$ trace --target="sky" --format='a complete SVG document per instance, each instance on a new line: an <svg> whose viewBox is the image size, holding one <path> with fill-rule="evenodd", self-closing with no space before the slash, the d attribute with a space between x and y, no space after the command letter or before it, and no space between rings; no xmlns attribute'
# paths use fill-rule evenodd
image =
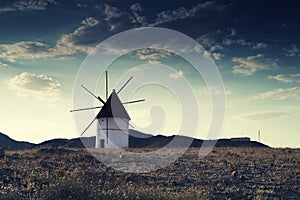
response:
<svg viewBox="0 0 300 200"><path fill-rule="evenodd" d="M290 0L284 1L249 1L218 0L206 1L166 1L162 0L142 1L120 0L103 1L63 0L1 0L0 5L0 112L0 131L14 139L36 143L55 138L71 138L78 137L82 130L77 130L73 114L69 112L73 107L73 87L76 75L85 58L98 44L114 35L130 29L144 27L161 27L178 31L190 37L203 46L206 55L212 59L221 73L226 91L226 117L219 138L242 137L249 137L253 140L258 140L258 131L261 131L261 142L274 147L300 147L299 123L300 119L300 51L299 2ZM136 81L149 76L147 69L161 69L164 65L171 66L165 78L178 86L176 93L180 90L180 80L188 80L197 98L197 105L186 105L182 108L171 91L158 85L148 85L140 88L130 96L134 99L146 98L146 102L125 106L132 119L132 125L139 130L149 130L154 134L172 135L173 134L190 135L189 130L177 132L181 120L180 109L191 109L195 107L199 110L199 125L195 134L197 138L209 138L206 133L210 124L212 109L210 97L203 79L194 73L191 65L184 59L171 53L145 49L122 56L108 67L111 89L120 87L126 79L120 81L120 77L129 70L138 67L135 72ZM104 97L103 79L100 80L96 93ZM129 92L124 89L120 95L121 100ZM94 114L98 110L85 112L83 116ZM92 119L86 117L82 124L88 124ZM147 127L152 123L163 127ZM95 102L87 107L98 106L99 102ZM156 70L151 70L154 78ZM134 81L128 85L139 84Z"/></svg>

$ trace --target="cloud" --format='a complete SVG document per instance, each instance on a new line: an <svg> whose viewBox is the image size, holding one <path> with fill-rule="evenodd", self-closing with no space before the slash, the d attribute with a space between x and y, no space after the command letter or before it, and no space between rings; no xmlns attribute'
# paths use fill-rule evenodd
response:
<svg viewBox="0 0 300 200"><path fill-rule="evenodd" d="M172 53L164 50L149 48L145 48L143 49L137 50L131 53L131 56L138 58L142 60L146 60L151 62L149 63L155 64L160 61L160 60L168 57L173 55Z"/></svg>
<svg viewBox="0 0 300 200"><path fill-rule="evenodd" d="M237 40L232 40L233 45L234 43L242 46L251 46L252 44L252 42L249 42L244 39L235 39Z"/></svg>
<svg viewBox="0 0 300 200"><path fill-rule="evenodd" d="M236 33L235 29L231 28L232 29L227 29L227 33L228 32L222 40L222 45L227 46L237 45L241 46L248 47L254 50L260 49L264 49L269 47L269 45L267 43L259 41L260 42L254 42L248 41L244 39L237 36L237 31Z"/></svg>
<svg viewBox="0 0 300 200"><path fill-rule="evenodd" d="M247 41L244 39L238 38L240 39L234 39L226 37L224 39L223 37L222 44L226 46L236 45L245 46L249 47L254 50L260 49L264 49L269 47L270 46L266 43L262 42L253 42Z"/></svg>
<svg viewBox="0 0 300 200"><path fill-rule="evenodd" d="M239 119L255 121L263 121L278 118L292 116L293 114L287 112L279 111L263 111L259 112L254 112L245 114L238 116Z"/></svg>
<svg viewBox="0 0 300 200"><path fill-rule="evenodd" d="M161 12L157 14L157 17L154 23L148 25L153 26L158 26L164 23L165 23L178 20L197 15L199 13L204 10L222 10L227 6L223 5L217 5L217 3L213 1L206 1L208 2L200 3L190 9L186 9L185 7L180 7L176 9L170 10L166 10Z"/></svg>
<svg viewBox="0 0 300 200"><path fill-rule="evenodd" d="M131 4L130 10L124 10L108 4L101 6L100 18L90 17L83 20L79 26L73 32L61 35L56 44L50 44L46 42L24 41L11 44L0 44L0 58L3 58L10 62L14 62L18 59L34 59L45 58L62 57L76 54L77 53L88 53L97 44L107 37L111 36L112 32L117 32L138 26L154 26L163 23L185 18L191 16L195 16L202 9L208 10L213 9L213 10L218 9L214 2L208 2L204 3L200 3L189 9L182 7L175 9L158 12L151 25L143 14L143 9L140 3ZM26 5L28 9L43 9L50 5L57 3L53 0L28 0ZM16 8L25 10L25 0L20 1L12 1L11 5L17 5ZM218 59L222 56L217 51L214 57ZM84 4L80 4L81 7Z"/></svg>
<svg viewBox="0 0 300 200"><path fill-rule="evenodd" d="M235 29L231 28L230 31L230 36L235 36L237 34Z"/></svg>
<svg viewBox="0 0 300 200"><path fill-rule="evenodd" d="M124 13L121 10L115 7L111 6L107 4L104 4L104 11L103 11L106 16L105 20L108 21L112 19L118 18Z"/></svg>
<svg viewBox="0 0 300 200"><path fill-rule="evenodd" d="M217 50L222 50L225 48L219 45L212 45L209 50L211 52L213 52Z"/></svg>
<svg viewBox="0 0 300 200"><path fill-rule="evenodd" d="M139 3L133 4L126 10L107 4L98 7L100 8L99 18L89 17L83 20L79 26L73 32L61 35L58 41L54 45L46 42L42 42L24 41L13 44L2 44L2 51L0 50L1 57L13 63L17 58L26 59L33 59L44 58L61 57L75 54L79 52L88 53L97 44L112 35L111 31L116 33L131 28L142 26L157 26L163 23L180 20L189 17L199 17L202 10L207 12L209 10L222 10L225 6L218 5L213 1L203 3L199 3L191 8L180 7L175 9L162 11L156 14L156 15L150 23L143 14L143 6ZM219 59L224 55L219 52L215 52L216 48L221 49L215 44L209 47L215 59ZM45 6L48 1L48 6L56 1L52 0L47 1L45 0L31 0L29 4L43 5ZM76 6L83 6L83 4L76 3L74 5L79 4ZM44 50L40 48L44 46Z"/></svg>
<svg viewBox="0 0 300 200"><path fill-rule="evenodd" d="M157 60L148 60L148 63L151 64L161 64L161 62Z"/></svg>
<svg viewBox="0 0 300 200"><path fill-rule="evenodd" d="M0 67L7 67L9 66L5 63L0 62Z"/></svg>
<svg viewBox="0 0 300 200"><path fill-rule="evenodd" d="M223 56L224 58L224 55L220 53L212 53L212 57L216 60L220 60Z"/></svg>
<svg viewBox="0 0 300 200"><path fill-rule="evenodd" d="M39 42L17 42L19 43L9 44L4 44L0 45L0 58L2 58L7 60L11 62L15 62L15 60L20 58L23 59L31 59L42 58L51 57L52 55L50 49L50 47L46 44Z"/></svg>
<svg viewBox="0 0 300 200"><path fill-rule="evenodd" d="M214 40L213 37L211 34L204 34L202 35L197 38L197 42L198 42L205 47L208 48L216 44L215 38Z"/></svg>
<svg viewBox="0 0 300 200"><path fill-rule="evenodd" d="M258 54L254 56L248 56L247 58L235 57L232 60L232 62L239 64L233 67L233 73L235 74L239 74L244 76L248 76L253 74L258 71L267 70L272 70L278 68L277 60L273 59L267 58L262 54Z"/></svg>
<svg viewBox="0 0 300 200"><path fill-rule="evenodd" d="M205 57L211 57L215 60L220 60L223 56L224 58L224 54L219 53L217 52L205 51L204 54Z"/></svg>
<svg viewBox="0 0 300 200"><path fill-rule="evenodd" d="M286 47L283 49L286 53L286 56L292 56L290 57L295 56L300 56L300 49L294 44L293 43L290 47Z"/></svg>
<svg viewBox="0 0 300 200"><path fill-rule="evenodd" d="M61 37L53 47L45 43L41 42L24 41L11 44L0 44L0 58L5 59L10 62L14 62L18 59L37 59L46 58L59 57L73 54L77 52L82 52L87 53L92 49L92 45L95 41L94 40L90 41L91 35L95 34L94 33L93 27L97 26L101 22L93 17L88 17L82 21L80 26L71 33L63 35Z"/></svg>
<svg viewBox="0 0 300 200"><path fill-rule="evenodd" d="M191 15L192 13L185 8L184 7L180 7L180 8L173 10L169 10L163 11L157 14L157 20L156 18L155 23L152 24L152 26L156 26L161 24L164 23L174 21L176 20L185 18Z"/></svg>
<svg viewBox="0 0 300 200"><path fill-rule="evenodd" d="M293 82L300 83L300 73L298 74L280 74L273 76L268 76L269 79L272 79L286 83L291 83Z"/></svg>
<svg viewBox="0 0 300 200"><path fill-rule="evenodd" d="M294 88L289 88L285 89L281 88L275 89L274 90L262 93L261 93L253 98L255 99L267 99L284 100L289 98L291 99L295 99L299 100L300 98L300 87L292 87Z"/></svg>
<svg viewBox="0 0 300 200"><path fill-rule="evenodd" d="M204 56L209 57L211 56L212 57L216 60L220 60L223 56L224 58L224 54L220 53L221 52L216 52L216 51L225 49L224 48L224 47L218 44L217 43L213 38L214 36L211 34L204 34L197 38L197 41L207 49L209 49L208 50L204 52Z"/></svg>
<svg viewBox="0 0 300 200"><path fill-rule="evenodd" d="M261 42L259 42L255 44L252 46L252 49L263 49L269 47L269 45L265 43Z"/></svg>
<svg viewBox="0 0 300 200"><path fill-rule="evenodd" d="M211 56L211 53L208 51L204 51L204 55L203 53L204 57L208 57L207 58Z"/></svg>
<svg viewBox="0 0 300 200"><path fill-rule="evenodd" d="M143 11L142 7L140 3L135 3L137 4L133 4L130 8L132 12L133 17L134 16L132 20L132 23L138 23L142 25L143 26L147 26L149 25L147 21L145 16L142 15L142 11Z"/></svg>
<svg viewBox="0 0 300 200"><path fill-rule="evenodd" d="M62 36L58 41L54 50L58 53L61 54L66 55L70 55L75 53L79 51L87 53L91 50L91 46L95 44L96 42L94 38L96 34L99 30L99 27L97 27L100 23L101 22L97 19L93 17L89 17L81 21L81 26L80 26L71 33L69 34L62 35Z"/></svg>
<svg viewBox="0 0 300 200"><path fill-rule="evenodd" d="M15 1L14 0L6 2L4 6L1 6L1 3L0 6L0 12L18 11L22 11L39 10L45 10L49 5L54 4L54 5L58 3L54 0L21 0Z"/></svg>
<svg viewBox="0 0 300 200"><path fill-rule="evenodd" d="M127 30L130 27L132 27L132 22L134 21L134 17L131 14L116 7L112 6L108 4L104 4L104 8L102 11L102 12L104 16L105 25L108 27L109 31L123 30ZM133 4L134 13L137 14L137 4L135 7ZM139 20L141 20L142 17L140 16Z"/></svg>
<svg viewBox="0 0 300 200"><path fill-rule="evenodd" d="M175 79L176 79L180 78L184 76L184 72L181 70L177 71L179 72L169 74L169 77Z"/></svg>
<svg viewBox="0 0 300 200"><path fill-rule="evenodd" d="M85 8L89 5L82 3L84 4L79 3L78 2L76 6L79 8Z"/></svg>
<svg viewBox="0 0 300 200"><path fill-rule="evenodd" d="M23 72L8 81L8 85L14 90L17 92L17 95L25 97L36 97L36 98L48 101L55 101L61 94L61 85L57 80L56 82L53 78L46 75L40 74L36 74L25 72Z"/></svg>

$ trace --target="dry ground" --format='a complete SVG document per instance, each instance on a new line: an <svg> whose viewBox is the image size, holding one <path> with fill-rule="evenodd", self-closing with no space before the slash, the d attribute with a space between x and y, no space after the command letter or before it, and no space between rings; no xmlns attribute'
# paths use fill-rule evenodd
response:
<svg viewBox="0 0 300 200"><path fill-rule="evenodd" d="M198 158L199 149L189 149L183 156L166 168L143 174L125 173L104 165L92 156L86 150L72 149L41 148L27 151L6 151L6 158L0 160L0 199L300 199L300 149L243 148L216 148L205 158ZM133 151L148 151L145 149Z"/></svg>

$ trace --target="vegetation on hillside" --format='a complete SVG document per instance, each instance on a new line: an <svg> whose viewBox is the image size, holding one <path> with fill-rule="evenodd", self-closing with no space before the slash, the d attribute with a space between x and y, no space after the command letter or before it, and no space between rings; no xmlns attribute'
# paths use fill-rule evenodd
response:
<svg viewBox="0 0 300 200"><path fill-rule="evenodd" d="M199 149L189 149L183 156L166 168L143 174L125 173L106 166L92 156L86 150L78 149L48 148L39 148L25 151L7 151L5 158L0 159L0 199L229 199L272 199L276 198L297 199L300 195L300 179L299 175L300 157L300 149L243 148L216 148L205 158L198 158ZM144 151L135 149L134 151Z"/></svg>

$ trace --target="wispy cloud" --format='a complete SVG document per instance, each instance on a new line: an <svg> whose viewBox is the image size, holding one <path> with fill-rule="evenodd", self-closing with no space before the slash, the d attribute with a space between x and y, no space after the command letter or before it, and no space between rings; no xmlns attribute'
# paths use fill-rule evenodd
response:
<svg viewBox="0 0 300 200"><path fill-rule="evenodd" d="M45 10L49 5L53 4L57 4L58 3L54 0L17 0L12 0L10 1L9 1L3 6L2 7L0 3L0 12L18 11L22 11L39 10Z"/></svg>
<svg viewBox="0 0 300 200"><path fill-rule="evenodd" d="M224 55L222 51L223 50L228 48L233 45L248 47L254 50L267 48L271 46L266 43L262 42L251 42L241 38L239 38L238 39L236 30L232 28L225 30L228 32L225 36L225 37L220 40L222 41L219 41L220 37L222 37L220 33L222 32L213 32L208 34L204 34L197 38L197 41L207 49L207 55L211 56L212 57L216 60L220 60Z"/></svg>
<svg viewBox="0 0 300 200"><path fill-rule="evenodd" d="M161 62L157 60L148 60L147 62L150 64L155 64L153 65L157 64L161 64Z"/></svg>
<svg viewBox="0 0 300 200"><path fill-rule="evenodd" d="M250 48L255 50L260 49L264 49L269 47L270 46L266 43L262 42L251 42L244 39L238 38L236 39L225 37L222 42L223 45L228 46L234 45L245 46L250 47Z"/></svg>
<svg viewBox="0 0 300 200"><path fill-rule="evenodd" d="M293 116L294 114L286 112L280 111L259 111L261 112L256 112L248 113L238 116L239 119L255 121L263 121L277 118Z"/></svg>
<svg viewBox="0 0 300 200"><path fill-rule="evenodd" d="M9 66L5 63L0 62L0 67L7 67Z"/></svg>
<svg viewBox="0 0 300 200"><path fill-rule="evenodd" d="M104 4L103 15L104 13L104 20L110 28L111 31L115 30L116 28L121 27L126 23L126 27L130 26L133 27L136 25L145 27L146 26L158 26L162 24L183 19L188 17L192 17L202 10L222 10L224 7L224 5L218 5L213 1L207 1L209 2L200 3L189 9L182 7L177 8L170 10L164 10L156 14L156 18L150 21L146 17L143 13L143 8L141 3L135 3L130 6L130 11L123 10L117 7L108 4Z"/></svg>
<svg viewBox="0 0 300 200"><path fill-rule="evenodd" d="M195 16L195 15L203 10L222 10L227 6L225 5L218 5L216 2L212 1L206 1L208 2L200 3L199 3L190 9L188 9L184 7L180 7L176 9L170 10L166 10L161 12L157 14L157 17L154 23L148 25L153 26L157 26L162 24L165 23L182 19L189 17Z"/></svg>
<svg viewBox="0 0 300 200"><path fill-rule="evenodd" d="M223 56L224 58L224 54L218 53L212 53L212 55L215 60L220 60Z"/></svg>
<svg viewBox="0 0 300 200"><path fill-rule="evenodd" d="M150 25L155 26L159 25L163 23L174 21L176 20L185 18L192 15L193 13L192 14L191 10L187 10L186 8L182 7L179 8L174 10L169 10L163 11L157 14L157 19L154 21L156 22Z"/></svg>
<svg viewBox="0 0 300 200"><path fill-rule="evenodd" d="M291 87L293 88L288 88L284 89L282 88L274 89L274 90L262 93L261 93L254 97L254 99L271 99L280 100L291 99L295 99L299 100L300 98L300 87Z"/></svg>
<svg viewBox="0 0 300 200"><path fill-rule="evenodd" d="M82 21L80 26L71 33L63 35L61 37L53 47L45 43L41 42L24 41L11 44L0 44L0 58L5 59L10 62L14 62L18 59L37 59L46 58L59 57L73 54L77 52L83 52L88 53L91 49L91 45L88 45L86 41L81 41L85 39L83 38L88 38L88 34L91 28L92 28L100 23L96 18L88 17Z"/></svg>
<svg viewBox="0 0 300 200"><path fill-rule="evenodd" d="M172 55L172 53L164 50L162 50L151 48L147 48L143 49L137 50L131 53L132 56L138 58L142 60L146 60L151 62L154 63L160 62L162 58L163 59L166 58Z"/></svg>
<svg viewBox="0 0 300 200"><path fill-rule="evenodd" d="M230 30L230 36L235 36L237 33L235 29L233 28L228 29Z"/></svg>
<svg viewBox="0 0 300 200"><path fill-rule="evenodd" d="M18 59L30 59L43 58L50 57L54 56L52 55L50 46L44 43L38 42L17 42L19 43L9 44L4 44L0 45L0 51L1 49L0 58L2 58L7 60L10 62L15 62L17 58Z"/></svg>
<svg viewBox="0 0 300 200"><path fill-rule="evenodd" d="M108 5L109 4L104 4L104 9L103 11L106 16L105 20L108 21L112 19L118 18L124 13L121 10L116 7Z"/></svg>
<svg viewBox="0 0 300 200"><path fill-rule="evenodd" d="M56 82L53 78L43 74L36 74L25 72L23 72L8 81L8 85L12 88L10 89L16 90L17 94L17 95L25 97L30 97L29 96L48 101L55 101L61 94L61 85L57 80Z"/></svg>
<svg viewBox="0 0 300 200"><path fill-rule="evenodd" d="M220 60L223 56L224 58L224 54L219 53L217 52L213 52L212 54L211 52L211 56L216 60Z"/></svg>
<svg viewBox="0 0 300 200"><path fill-rule="evenodd" d="M260 49L264 49L270 47L270 45L264 42L260 41L256 41L254 42L248 41L245 39L240 37L235 29L231 28L226 30L228 32L222 40L222 45L227 46L237 45L241 46L248 47L254 50Z"/></svg>
<svg viewBox="0 0 300 200"><path fill-rule="evenodd" d="M286 56L292 56L290 57L295 56L300 56L300 49L294 44L293 43L290 47L286 47L282 50L284 50L286 54Z"/></svg>
<svg viewBox="0 0 300 200"><path fill-rule="evenodd" d="M180 70L175 73L173 73L169 74L169 77L175 79L176 79L180 78L184 76L184 72L181 70Z"/></svg>
<svg viewBox="0 0 300 200"><path fill-rule="evenodd" d="M273 76L268 76L269 79L273 79L281 82L288 83L297 82L295 83L300 83L300 73L298 74L280 74Z"/></svg>
<svg viewBox="0 0 300 200"><path fill-rule="evenodd" d="M248 76L253 74L258 71L267 70L272 70L278 68L277 60L268 58L266 57L262 54L258 54L254 56L249 56L245 58L238 57L234 57L232 60L233 62L239 64L233 67L233 73L235 74L239 74L244 76Z"/></svg>
<svg viewBox="0 0 300 200"><path fill-rule="evenodd" d="M126 30L131 27L133 27L132 21L133 23L134 19L134 15L131 13L120 9L114 6L112 6L108 4L104 4L104 10L103 8L102 13L104 16L103 24L104 22L107 29L108 26L108 30L111 32L113 32L119 30ZM138 10L133 11L136 13L137 11ZM136 9L137 9L135 6L133 7Z"/></svg>
<svg viewBox="0 0 300 200"><path fill-rule="evenodd" d="M73 33L62 35L62 36L58 41L54 50L56 52L60 54L66 55L70 55L78 51L84 52L87 53L92 49L91 44L94 44L93 43L89 37L93 37L93 34L98 31L92 29L97 26L100 22L99 20L93 17L89 17L83 20L82 19L81 25L72 32Z"/></svg>
<svg viewBox="0 0 300 200"><path fill-rule="evenodd" d="M142 25L143 26L147 26L149 25L147 21L145 16L143 16L142 11L143 11L142 7L140 3L136 3L136 4L131 5L130 9L131 9L133 17L132 22L134 23L138 23Z"/></svg>
<svg viewBox="0 0 300 200"><path fill-rule="evenodd" d="M261 42L257 42L259 43L254 43L252 47L252 49L263 49L269 47L269 45L265 43Z"/></svg>
<svg viewBox="0 0 300 200"><path fill-rule="evenodd" d="M202 10L219 10L223 8L221 5L218 5L212 1L200 3L189 9L182 7L176 8L172 10L166 10L156 13L156 17L149 23L143 13L142 4L138 3L132 4L129 11L107 4L101 5L101 18L89 17L83 20L79 26L73 31L69 33L61 35L56 44L51 44L43 41L25 41L9 44L0 44L0 58L3 58L10 62L14 62L18 59L34 59L60 57L72 55L79 52L84 53L88 53L97 44L114 32L125 30L138 26L156 26L160 24L194 16ZM11 1L10 6L4 8L7 10L28 10L33 9L40 10L45 9L51 4L56 4L56 1L52 0L31 0L27 1L23 0ZM213 58L217 60L224 56L222 53L214 51L220 50L220 46L214 45L210 52ZM157 58L154 62L158 62ZM118 50L110 49L114 51Z"/></svg>
<svg viewBox="0 0 300 200"><path fill-rule="evenodd" d="M223 56L224 58L224 54L219 53L217 52L205 51L204 54L205 57L211 57L215 60L220 60Z"/></svg>
<svg viewBox="0 0 300 200"><path fill-rule="evenodd" d="M226 56L218 51L225 49L224 48L224 47L219 44L214 40L212 35L206 34L204 34L197 38L197 41L207 49L208 50L204 52L204 56L208 57L212 57L215 60L219 60L223 57Z"/></svg>
<svg viewBox="0 0 300 200"><path fill-rule="evenodd" d="M209 33L211 34L204 34L198 37L197 40L198 42L206 48L210 48L214 45L216 44L216 40L213 38L215 37L213 33Z"/></svg>

